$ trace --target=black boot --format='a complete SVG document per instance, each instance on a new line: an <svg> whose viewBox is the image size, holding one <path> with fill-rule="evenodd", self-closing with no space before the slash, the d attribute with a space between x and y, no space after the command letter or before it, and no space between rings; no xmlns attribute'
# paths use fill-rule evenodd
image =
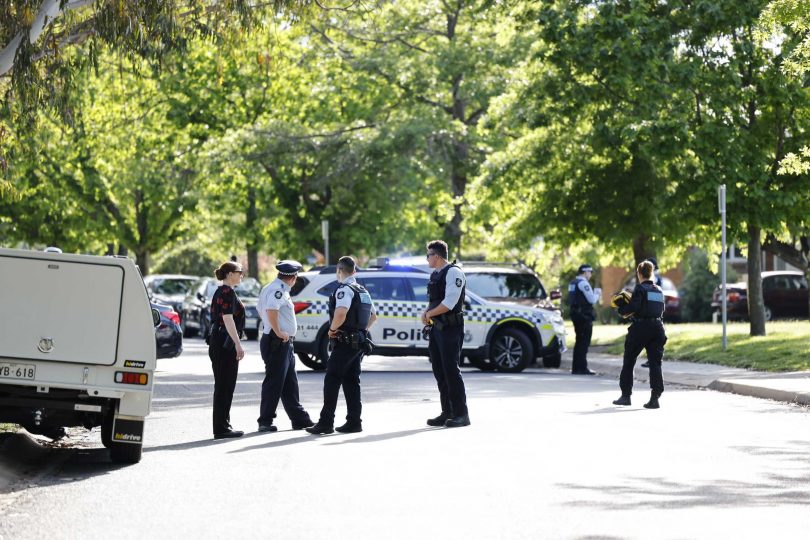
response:
<svg viewBox="0 0 810 540"><path fill-rule="evenodd" d="M620 398L614 401L613 402L614 405L623 406L630 406L631 404L631 400L630 395L625 395L623 394Z"/></svg>
<svg viewBox="0 0 810 540"><path fill-rule="evenodd" d="M457 416L446 420L444 425L448 428L470 426L470 421L469 416L465 414L466 415Z"/></svg>
<svg viewBox="0 0 810 540"><path fill-rule="evenodd" d="M654 393L653 393L648 403L644 404L643 407L647 409L656 409L660 408L659 401L658 402L659 397L660 396Z"/></svg>
<svg viewBox="0 0 810 540"><path fill-rule="evenodd" d="M348 421L343 425L336 428L335 427L335 431L342 433L353 433L362 432L362 424L359 422L352 422Z"/></svg>
<svg viewBox="0 0 810 540"><path fill-rule="evenodd" d="M329 425L318 422L314 426L306 428L306 431L310 433L319 435L324 434L330 434L334 432L334 429L332 425Z"/></svg>
<svg viewBox="0 0 810 540"><path fill-rule="evenodd" d="M436 427L444 426L446 421L453 416L449 413L443 411L439 416L427 420L427 425L431 426Z"/></svg>

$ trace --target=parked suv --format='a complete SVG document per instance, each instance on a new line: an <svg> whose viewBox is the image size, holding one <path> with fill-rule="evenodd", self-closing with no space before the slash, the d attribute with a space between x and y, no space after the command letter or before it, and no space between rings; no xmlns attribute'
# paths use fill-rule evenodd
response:
<svg viewBox="0 0 810 540"><path fill-rule="evenodd" d="M796 271L767 271L762 273L762 285L766 320L771 320L778 317L808 318L808 282L803 273ZM743 320L748 318L747 282L741 282L726 285L728 318L733 319ZM722 295L721 289L719 285L714 291L711 304L715 311L719 312L722 308Z"/></svg>
<svg viewBox="0 0 810 540"><path fill-rule="evenodd" d="M520 372L540 356L545 367L559 367L561 353L566 350L563 319L558 311L487 300L468 289L465 300L465 333L462 352L478 369ZM373 353L388 356L428 356L427 342L422 336L422 325L418 315L427 307L427 288L429 274L417 268L405 266L383 266L378 268L360 269L357 274L357 281L367 289L374 300L378 321L371 329L372 340L377 345ZM328 297L337 286L335 267L331 266L299 274L298 282L291 292L298 321L298 331L294 345L294 349L304 365L316 370L324 369L327 356Z"/></svg>
<svg viewBox="0 0 810 540"><path fill-rule="evenodd" d="M213 296L216 290L221 284L217 279L207 278L200 278L191 286L189 291L182 303L181 312L181 326L184 337L189 337L199 333L202 337L207 335L210 329L211 323L210 307ZM259 334L261 321L256 307L261 289L260 283L254 278L247 277L234 289L245 307L246 315L245 334L248 339L256 339Z"/></svg>

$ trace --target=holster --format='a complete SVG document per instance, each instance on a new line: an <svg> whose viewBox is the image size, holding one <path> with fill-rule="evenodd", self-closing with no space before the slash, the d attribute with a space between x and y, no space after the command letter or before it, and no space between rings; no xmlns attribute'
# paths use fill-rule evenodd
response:
<svg viewBox="0 0 810 540"><path fill-rule="evenodd" d="M446 313L433 318L433 326L440 331L447 327L461 326L464 322L464 315L462 311L458 313Z"/></svg>

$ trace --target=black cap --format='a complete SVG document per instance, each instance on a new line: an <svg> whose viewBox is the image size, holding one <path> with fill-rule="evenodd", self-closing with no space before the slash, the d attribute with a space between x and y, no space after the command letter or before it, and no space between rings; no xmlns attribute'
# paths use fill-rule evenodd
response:
<svg viewBox="0 0 810 540"><path fill-rule="evenodd" d="M579 266L578 270L578 274L582 274L584 272L589 271L593 272L593 269L589 264L584 264Z"/></svg>
<svg viewBox="0 0 810 540"><path fill-rule="evenodd" d="M654 267L655 270L658 270L659 268L657 263L657 259L654 257L648 257L646 260L652 263Z"/></svg>
<svg viewBox="0 0 810 540"><path fill-rule="evenodd" d="M278 262L275 267L280 275L285 276L290 276L295 275L303 269L303 265L297 261L293 260L283 260Z"/></svg>

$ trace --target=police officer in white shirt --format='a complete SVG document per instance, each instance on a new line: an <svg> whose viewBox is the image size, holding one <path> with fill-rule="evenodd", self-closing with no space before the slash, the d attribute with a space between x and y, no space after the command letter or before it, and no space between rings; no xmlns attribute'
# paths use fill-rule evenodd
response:
<svg viewBox="0 0 810 540"><path fill-rule="evenodd" d="M589 283L593 273L593 268L587 264L583 264L578 269L578 276L568 284L568 301L570 308L570 315L575 329L576 339L573 354L572 373L582 375L593 375L596 374L587 367L587 355L592 335L593 322L596 317L593 305L597 303L601 295L601 288L592 289Z"/></svg>
<svg viewBox="0 0 810 540"><path fill-rule="evenodd" d="M466 277L459 267L448 261L448 246L444 241L435 240L427 243L427 259L429 267L434 270L428 283L428 309L423 312L421 317L423 325L431 324L429 343L429 354L435 379L440 393L441 411L440 415L427 421L429 426L461 427L470 425L466 397L466 391L459 367L464 336L463 304L465 297Z"/></svg>
<svg viewBox="0 0 810 540"><path fill-rule="evenodd" d="M278 430L273 424L279 399L292 423L292 428L296 430L304 429L313 425L309 415L299 401L299 389L295 366L293 343L297 328L297 323L290 292L297 279L297 274L302 268L301 264L293 260L283 260L276 265L278 277L262 289L257 307L263 323L263 332L260 343L261 356L265 364L265 377L262 385L259 424L259 432L273 432Z"/></svg>

